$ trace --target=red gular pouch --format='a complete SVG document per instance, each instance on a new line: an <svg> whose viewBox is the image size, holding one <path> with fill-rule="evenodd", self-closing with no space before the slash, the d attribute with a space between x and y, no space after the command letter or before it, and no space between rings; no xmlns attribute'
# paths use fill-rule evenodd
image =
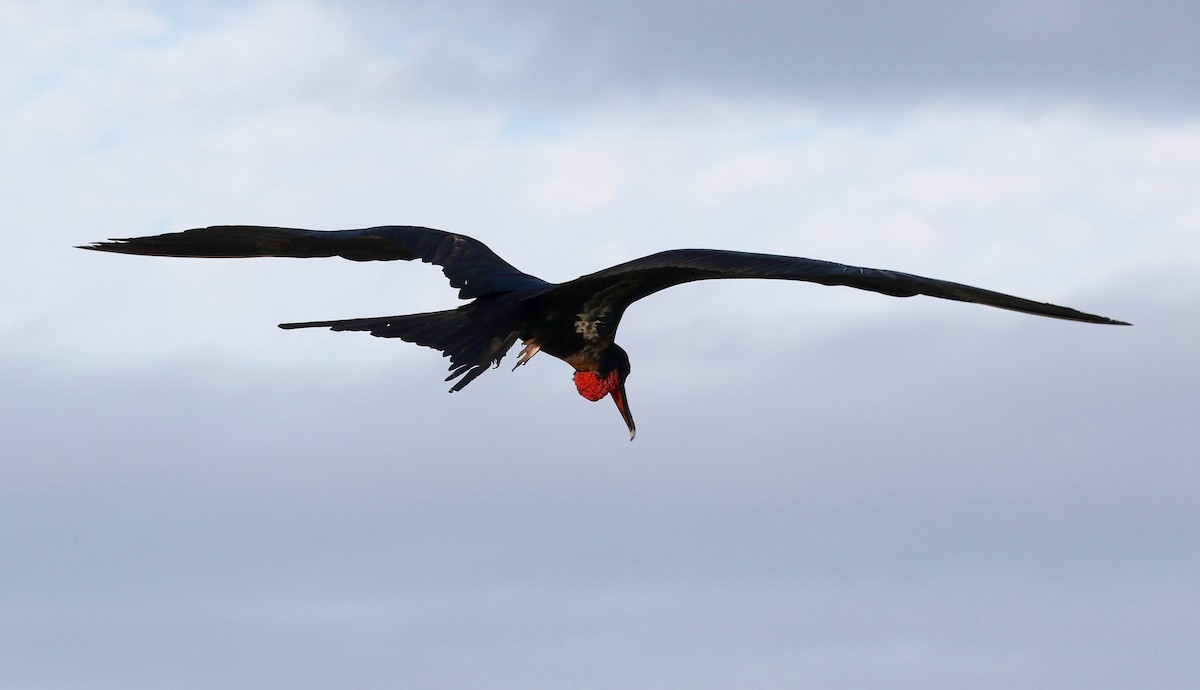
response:
<svg viewBox="0 0 1200 690"><path fill-rule="evenodd" d="M582 370L576 372L574 376L575 384L580 395L590 401L598 401L611 394L612 398L628 427L631 441L637 432L625 395L625 391L619 370L614 370L605 377L601 377L594 371Z"/></svg>
<svg viewBox="0 0 1200 690"><path fill-rule="evenodd" d="M620 384L618 372L614 371L606 377L602 378L592 371L577 371L574 376L574 381L580 395L590 401L598 401L619 388Z"/></svg>

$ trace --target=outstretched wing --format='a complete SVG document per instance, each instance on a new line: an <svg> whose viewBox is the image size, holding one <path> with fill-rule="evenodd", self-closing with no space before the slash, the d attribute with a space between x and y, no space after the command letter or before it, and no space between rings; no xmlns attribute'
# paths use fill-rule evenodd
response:
<svg viewBox="0 0 1200 690"><path fill-rule="evenodd" d="M846 286L898 297L921 295L980 304L1037 315L1100 324L1129 325L1123 322L1056 305L1038 302L966 285L894 271L850 266L834 262L787 256L701 249L683 249L667 251L641 258L588 275L566 284L587 294L604 295L615 310L622 311L632 302L674 285L709 279L753 278L804 281L833 286Z"/></svg>
<svg viewBox="0 0 1200 690"><path fill-rule="evenodd" d="M320 231L290 228L255 226L214 226L154 236L118 239L86 245L80 248L117 253L158 256L223 258L260 257L325 257L338 256L357 261L419 260L441 266L452 287L459 288L459 298L468 299L546 285L544 281L519 271L481 242L466 236L418 226L384 226L350 230Z"/></svg>

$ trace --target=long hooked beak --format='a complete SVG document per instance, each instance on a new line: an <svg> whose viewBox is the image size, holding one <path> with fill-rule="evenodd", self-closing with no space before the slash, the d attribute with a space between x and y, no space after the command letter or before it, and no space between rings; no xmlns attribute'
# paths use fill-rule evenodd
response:
<svg viewBox="0 0 1200 690"><path fill-rule="evenodd" d="M610 394L629 429L631 442L636 434L636 429L634 421L628 405L624 382L622 379L616 389L612 390Z"/></svg>

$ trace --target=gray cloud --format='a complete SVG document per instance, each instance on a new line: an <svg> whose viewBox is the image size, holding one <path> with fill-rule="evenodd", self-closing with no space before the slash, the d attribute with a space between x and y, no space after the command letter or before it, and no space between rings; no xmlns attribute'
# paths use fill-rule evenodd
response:
<svg viewBox="0 0 1200 690"><path fill-rule="evenodd" d="M636 350L632 390L644 433L628 444L613 409L578 401L555 362L489 374L460 395L441 392L436 356L373 376L342 380L314 365L303 374L236 371L217 361L74 378L10 366L6 372L3 483L0 653L15 661L0 668L0 684L35 687L90 683L117 687L287 685L552 687L704 684L713 687L840 681L846 687L1125 687L1118 678L1182 688L1195 673L1191 644L1197 492L1190 465L1198 445L1193 427L1200 376L1187 345L1195 340L1195 285L1177 281L1153 300L1135 282L1100 300L1140 324L1132 329L1104 329L950 305L940 320L888 318L810 344L746 356L789 363L773 373L745 368L743 382L714 391L672 378L660 352Z"/></svg>
<svg viewBox="0 0 1200 690"><path fill-rule="evenodd" d="M883 3L860 0L852 2L571 2L483 2L440 19L446 23L443 39L408 48L408 55L419 56L405 81L410 88L435 84L461 94L480 90L509 103L518 92L537 103L563 105L595 102L629 94L694 89L729 97L748 96L812 103L873 104L956 99L1033 103L1086 102L1132 112L1193 110L1200 90L1193 76L1200 67L1200 48L1191 36L1200 14L1194 3L1168 0L1147 3L1119 0L1105 2L1008 0L992 3L954 2ZM371 19L394 30L391 40L380 39L379 45L402 44L413 15L401 12L397 23L382 11Z"/></svg>
<svg viewBox="0 0 1200 690"><path fill-rule="evenodd" d="M1150 4L1122 25L1112 4L1080 18L1070 5L1030 4L1025 34L992 30L1012 4L986 10L834 8L521 4L436 5L209 4L189 6L186 21L146 4L79 5L76 24L58 21L59 6L28 5L5 38L20 57L1 66L20 86L4 102L6 181L0 381L0 687L783 687L1191 687L1194 683L1197 417L1195 127L1055 108L1024 114L1007 107L876 109L880 98L1086 98L1111 105L1171 91L1138 107L1186 106L1195 88L1169 72L1166 51L1195 58L1189 43L1143 38L1194 11ZM323 228L412 221L475 234L522 268L558 280L668 246L725 246L853 261L966 281L1134 321L1134 329L1093 328L931 300L897 300L846 290L760 283L694 285L665 292L630 311L620 337L635 361L629 390L642 433L631 445L611 404L587 405L572 391L566 365L540 358L518 373L490 372L461 394L444 393L444 360L430 350L348 334L279 332L275 322L447 308L454 300L435 268L328 261L162 261L79 252L71 244L218 222L290 223ZM870 105L858 119L794 104L839 99ZM1120 72L1097 47L1124 30ZM592 109L578 118L536 112L545 105Z"/></svg>

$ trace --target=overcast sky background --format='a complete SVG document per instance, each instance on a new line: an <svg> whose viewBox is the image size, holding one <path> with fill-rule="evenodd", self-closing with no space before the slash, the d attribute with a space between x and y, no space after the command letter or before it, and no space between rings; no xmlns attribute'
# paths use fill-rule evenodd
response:
<svg viewBox="0 0 1200 690"><path fill-rule="evenodd" d="M0 2L0 199L6 216L0 244L0 687L7 688L1120 688L1197 688L1200 605L1200 363L1200 4L1182 1L811 2L133 2ZM794 254L947 278L1135 322L1133 329L1076 324L924 298L901 300L846 289L743 281L680 286L634 306L619 337L634 362L628 390L640 433L632 444L612 403L588 404L574 392L567 365L542 356L515 374L503 366L451 397L439 352L359 334L277 330L279 322L406 313L455 307L454 293L431 266L327 260L176 260L94 254L72 245L229 222L334 229L393 223L426 225L477 236L522 270L559 281L661 249L692 246Z"/></svg>

